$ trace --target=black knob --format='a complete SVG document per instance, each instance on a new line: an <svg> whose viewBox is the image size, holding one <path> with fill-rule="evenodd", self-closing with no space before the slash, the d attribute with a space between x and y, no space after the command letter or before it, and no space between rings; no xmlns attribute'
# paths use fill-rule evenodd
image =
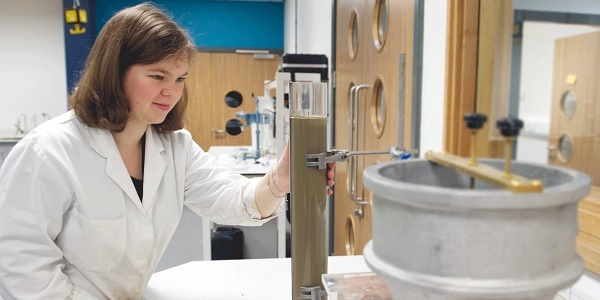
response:
<svg viewBox="0 0 600 300"><path fill-rule="evenodd" d="M497 127L500 131L502 135L506 137L510 137L517 136L522 128L523 128L523 121L517 118L513 118L507 117L508 118L501 119L497 121Z"/></svg>
<svg viewBox="0 0 600 300"><path fill-rule="evenodd" d="M487 116L482 114L477 113L473 113L471 114L465 114L463 118L464 121L469 129L473 130L477 129L481 129L483 126L487 121Z"/></svg>

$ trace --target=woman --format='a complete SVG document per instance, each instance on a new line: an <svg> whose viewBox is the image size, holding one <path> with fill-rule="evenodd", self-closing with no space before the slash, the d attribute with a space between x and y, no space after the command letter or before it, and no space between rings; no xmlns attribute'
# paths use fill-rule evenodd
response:
<svg viewBox="0 0 600 300"><path fill-rule="evenodd" d="M260 225L281 213L283 196L290 190L289 173L289 153L287 149L278 164L262 178L249 179L217 166L213 157L203 151L182 128L187 97L184 83L195 49L188 37L169 17L152 5L142 4L121 11L108 21L100 33L89 55L84 72L70 100L72 110L38 127L19 142L7 158L0 172L0 296L6 299L122 299L139 298L178 225L184 204L199 215L223 224ZM330 169L328 184L333 185L333 173Z"/></svg>

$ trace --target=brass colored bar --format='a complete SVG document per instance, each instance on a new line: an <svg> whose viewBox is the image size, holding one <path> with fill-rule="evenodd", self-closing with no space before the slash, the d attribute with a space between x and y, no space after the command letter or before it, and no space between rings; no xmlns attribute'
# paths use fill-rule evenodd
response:
<svg viewBox="0 0 600 300"><path fill-rule="evenodd" d="M428 160L453 169L498 187L510 190L516 193L520 193L539 192L543 191L543 185L541 181L536 179L532 180L514 174L509 178L505 177L502 171L487 165L481 164L477 166L471 166L470 161L454 155L441 152L437 153L429 151L424 156Z"/></svg>

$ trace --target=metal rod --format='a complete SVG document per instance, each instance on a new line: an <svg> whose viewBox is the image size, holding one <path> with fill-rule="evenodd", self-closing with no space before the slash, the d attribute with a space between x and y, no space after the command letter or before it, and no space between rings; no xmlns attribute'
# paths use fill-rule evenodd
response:
<svg viewBox="0 0 600 300"><path fill-rule="evenodd" d="M350 151L356 151L358 148L358 106L359 90L368 88L371 86L365 84L354 86L351 90L351 97L350 110L352 119L351 123L350 140ZM349 194L349 198L355 203L359 205L365 205L368 203L363 201L362 202L362 198L357 196L357 179L358 165L356 157L350 157L349 176L350 180L350 185L348 189Z"/></svg>
<svg viewBox="0 0 600 300"><path fill-rule="evenodd" d="M477 160L476 159L476 150L477 134L477 130L471 130L471 160L469 164L471 166L477 166L478 164ZM474 177L470 177L470 189L474 189L475 187L475 179Z"/></svg>
<svg viewBox="0 0 600 300"><path fill-rule="evenodd" d="M477 166L478 164L477 160L476 159L476 154L477 134L477 130L471 130L471 160L469 165L473 166Z"/></svg>
<svg viewBox="0 0 600 300"><path fill-rule="evenodd" d="M347 156L365 155L387 154L391 154L389 150L366 150L364 151L352 151L348 152Z"/></svg>
<svg viewBox="0 0 600 300"><path fill-rule="evenodd" d="M511 173L511 169L512 149L512 145L515 138L513 137L506 137L505 148L505 171L503 175L506 178L512 178L513 176Z"/></svg>
<svg viewBox="0 0 600 300"><path fill-rule="evenodd" d="M406 55L403 51L398 55L399 61L398 76L399 74L398 83L398 106L397 137L397 149L405 149L404 140L404 129L405 115L404 117L405 109L405 83L406 85L405 72Z"/></svg>

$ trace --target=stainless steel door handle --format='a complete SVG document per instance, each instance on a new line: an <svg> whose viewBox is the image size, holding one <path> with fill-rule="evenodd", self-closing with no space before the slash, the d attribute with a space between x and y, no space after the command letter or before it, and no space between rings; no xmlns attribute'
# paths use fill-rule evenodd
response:
<svg viewBox="0 0 600 300"><path fill-rule="evenodd" d="M550 159L552 160L556 159L556 150L557 150L555 146L549 145L546 147L548 151L548 159Z"/></svg>
<svg viewBox="0 0 600 300"><path fill-rule="evenodd" d="M357 129L358 121L357 119L358 115L358 101L359 91L362 89L367 89L371 86L364 84L352 87L350 91L350 115L351 119L349 137L350 135L350 144L349 142L350 151L358 151L358 127ZM357 156L351 156L348 169L350 173L349 176L350 180L349 185L349 198L355 203L359 205L366 205L368 202L363 201L361 197L358 197L356 192L357 186L357 180L356 176L358 169L357 161Z"/></svg>
<svg viewBox="0 0 600 300"><path fill-rule="evenodd" d="M213 132L214 136L215 139L224 138L225 136L225 130L221 129L210 128Z"/></svg>

